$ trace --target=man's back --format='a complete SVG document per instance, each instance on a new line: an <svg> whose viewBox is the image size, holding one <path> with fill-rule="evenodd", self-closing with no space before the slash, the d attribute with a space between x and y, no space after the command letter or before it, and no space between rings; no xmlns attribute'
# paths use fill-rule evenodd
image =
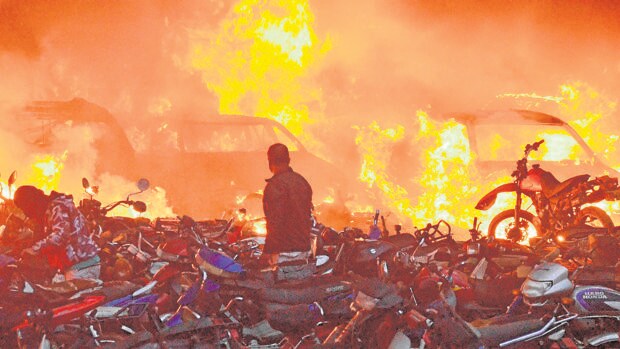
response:
<svg viewBox="0 0 620 349"><path fill-rule="evenodd" d="M312 190L310 185L304 177L290 169L279 173L267 180L263 200L263 206L266 218L268 235L265 244L264 253L276 253L294 251L309 251L310 247L311 216L312 204Z"/></svg>

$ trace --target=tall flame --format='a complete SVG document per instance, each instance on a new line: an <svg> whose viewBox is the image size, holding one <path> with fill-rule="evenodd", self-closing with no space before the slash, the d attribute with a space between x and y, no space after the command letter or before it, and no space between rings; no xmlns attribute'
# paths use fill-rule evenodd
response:
<svg viewBox="0 0 620 349"><path fill-rule="evenodd" d="M367 184L369 189L376 188L379 192L375 194L391 209L394 210L402 217L407 217L412 218L414 213L410 198L406 189L392 181L387 173L387 163L391 149L391 143L402 139L404 134L404 126L398 125L394 128L382 129L375 120L369 126L365 127L355 126L358 131L355 141L362 156L362 164L359 179L363 182Z"/></svg>
<svg viewBox="0 0 620 349"><path fill-rule="evenodd" d="M207 87L219 97L219 109L222 114L243 114L264 117L276 120L285 126L311 149L315 150L320 144L304 127L318 120L316 110L310 118L310 105L316 105L321 97L321 89L305 80L309 70L324 54L330 48L329 41L321 42L312 29L314 18L307 1L302 0L284 1L273 0L269 1L243 0L236 4L230 16L224 22L214 37L208 38L208 44L198 41L194 42L191 60L191 67L201 72ZM195 37L205 37L209 34L197 32Z"/></svg>
<svg viewBox="0 0 620 349"><path fill-rule="evenodd" d="M421 124L426 126L421 128L418 136L418 140L430 147L422 154L425 166L422 174L419 179L420 185L424 187L423 193L419 197L415 216L422 221L430 221L441 219L448 221L456 221L455 213L456 204L473 195L476 191L476 187L471 185L469 178L474 174L471 165L472 159L468 141L465 135L465 127L451 120L438 127L432 123L425 112L419 111L417 115ZM471 208L463 208L464 210L457 216L463 216L463 213L471 212Z"/></svg>
<svg viewBox="0 0 620 349"><path fill-rule="evenodd" d="M401 124L393 128L382 129L376 121L365 127L355 127L358 131L356 142L364 160L360 173L360 180L368 185L380 200L398 215L401 220L410 222L415 226L421 227L428 223L434 223L442 219L455 226L470 227L474 216L480 217L481 229L485 231L492 217L504 210L515 206L514 195L499 195L495 206L487 211L476 211L474 207L483 194L499 185L513 180L509 175L500 174L489 183L481 177L474 165L475 154L469 148L469 143L464 127L452 119L445 122L433 121L425 111L417 111L418 129L415 144L423 168L421 173L413 179L414 185L406 188L394 182L387 170L387 164L392 154L394 143L402 140L405 130ZM462 239L468 236L457 236Z"/></svg>

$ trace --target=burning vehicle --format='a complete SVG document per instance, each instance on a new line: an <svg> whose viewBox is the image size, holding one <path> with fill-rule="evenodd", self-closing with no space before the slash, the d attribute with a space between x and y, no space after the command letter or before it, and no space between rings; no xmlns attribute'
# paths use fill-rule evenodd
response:
<svg viewBox="0 0 620 349"><path fill-rule="evenodd" d="M140 129L140 135L134 143L140 172L145 174L155 185L165 188L174 211L199 217L216 217L238 205L246 206L255 215L263 214L260 204L260 193L265 185L265 179L270 177L265 150L273 143L284 143L291 153L291 167L306 177L313 187L315 203L329 196L333 197L347 185L341 170L334 165L310 153L296 137L278 122L265 118L234 115L209 115L201 118L169 118Z"/></svg>
<svg viewBox="0 0 620 349"><path fill-rule="evenodd" d="M492 181L498 171L506 172L513 167L513 163L520 158L525 145L545 138L545 143L539 152L531 154L531 158L543 168L553 173L561 180L579 174L589 174L594 177L606 174L614 177L620 175L620 173L602 161L588 145L584 139L567 123L559 118L548 114L527 110L506 110L504 111L485 111L469 113L459 113L447 114L446 118L452 118L459 123L465 126L471 152L475 154L475 163L485 177Z"/></svg>
<svg viewBox="0 0 620 349"><path fill-rule="evenodd" d="M497 214L490 222L488 234L491 236L497 233L517 241L536 236L537 241L543 237L552 238L558 232L575 226L586 225L612 228L614 223L610 214L616 213L616 222L619 218L613 204L617 197L618 172L604 163L569 124L551 115L523 110L516 110L508 112L498 112L475 115L475 121L470 122L469 133L475 141L470 145L477 150L480 167L492 173L508 159L514 159L514 149L519 149L518 142L525 144L525 156L517 162L517 170L511 173L512 180L498 186L485 195L475 207L480 210L490 210L498 196L507 194L516 200L516 207ZM525 208L533 213L521 211L522 193L528 196ZM526 228L520 216L530 217L531 228ZM534 161L529 172L526 166L529 156ZM536 150L547 142L542 154L536 154ZM460 115L461 122L467 123L468 119L466 115ZM527 139L537 140L531 145L527 143ZM514 223L518 216L519 223ZM535 227L536 232L530 230Z"/></svg>
<svg viewBox="0 0 620 349"><path fill-rule="evenodd" d="M407 204L403 209L396 207L401 215L410 218L415 225L441 218L450 222L458 229L460 238L466 238L466 232L473 217L478 217L482 223L482 230L486 230L493 218L502 211L515 207L515 197L509 193L500 193L492 209L481 211L476 209L477 202L497 186L515 181L511 176L517 162L522 156L525 145L544 139L540 149L529 156L530 163L552 173L561 182L578 175L619 177L619 173L601 159L571 125L559 118L548 114L527 110L480 110L482 111L450 113L430 116L423 112L417 112L417 120L395 140L391 140L389 157L385 157L385 172L383 176L393 184L390 188L400 189L382 193L386 197ZM618 201L605 201L594 204L605 210L617 222ZM531 208L530 203L524 201L524 208ZM403 193L399 197L393 193Z"/></svg>
<svg viewBox="0 0 620 349"><path fill-rule="evenodd" d="M112 114L104 108L80 98L75 98L68 101L33 101L8 111L8 115L2 118L2 128L16 137L23 144L14 144L15 148L24 145L28 153L43 154L59 154L65 164L85 173L81 173L80 176L96 176L106 173L132 179L137 178L137 172L132 171L135 167L135 160L134 151L123 129Z"/></svg>

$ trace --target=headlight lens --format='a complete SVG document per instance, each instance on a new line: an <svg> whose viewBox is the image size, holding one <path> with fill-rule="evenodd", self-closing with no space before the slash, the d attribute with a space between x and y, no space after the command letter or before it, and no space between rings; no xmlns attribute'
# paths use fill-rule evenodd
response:
<svg viewBox="0 0 620 349"><path fill-rule="evenodd" d="M468 243L467 246L467 255L474 255L479 254L480 250L480 244L478 243Z"/></svg>

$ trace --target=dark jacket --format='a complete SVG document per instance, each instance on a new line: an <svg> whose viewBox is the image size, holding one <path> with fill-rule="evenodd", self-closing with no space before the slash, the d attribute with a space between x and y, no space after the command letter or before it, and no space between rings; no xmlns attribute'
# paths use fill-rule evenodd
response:
<svg viewBox="0 0 620 349"><path fill-rule="evenodd" d="M310 251L310 246L312 199L312 188L303 176L295 172L290 168L285 171L277 174L266 180L267 184L264 190L263 201L263 207L267 225L267 234L263 253L275 253L297 251Z"/></svg>
<svg viewBox="0 0 620 349"><path fill-rule="evenodd" d="M51 201L44 215L44 224L43 228L47 237L37 242L32 248L36 251L42 251L48 258L51 265L63 270L72 265L96 256L99 252L99 248L95 242L91 239L84 217L75 206L71 195L66 195L55 192L50 193Z"/></svg>

